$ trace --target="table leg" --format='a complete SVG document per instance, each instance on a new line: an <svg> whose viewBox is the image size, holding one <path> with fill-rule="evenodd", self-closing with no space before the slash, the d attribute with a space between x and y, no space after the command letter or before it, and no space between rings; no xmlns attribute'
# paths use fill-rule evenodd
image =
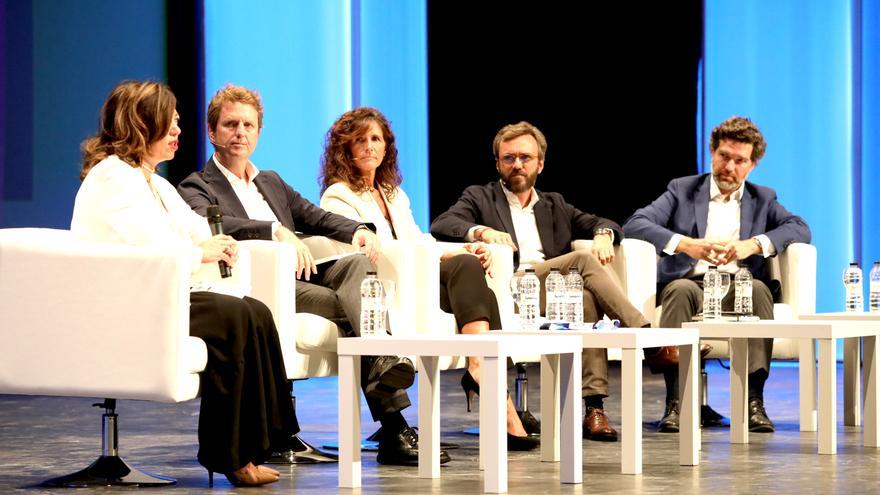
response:
<svg viewBox="0 0 880 495"><path fill-rule="evenodd" d="M561 447L562 453L560 471L560 481L563 483L578 484L582 483L583 473L581 419L582 415L581 380L582 375L581 350L559 356L560 365L559 372L561 382L561 426L562 434Z"/></svg>
<svg viewBox="0 0 880 495"><path fill-rule="evenodd" d="M508 477L506 434L506 357L488 356L483 359L481 372L480 435L481 456L483 456L484 478L484 491L488 493L507 493Z"/></svg>
<svg viewBox="0 0 880 495"><path fill-rule="evenodd" d="M819 407L819 445L818 450L819 454L836 454L837 449L836 420L836 351L837 343L836 339L818 339L819 389L818 397Z"/></svg>
<svg viewBox="0 0 880 495"><path fill-rule="evenodd" d="M878 422L878 411L877 409L878 391L880 391L880 383L877 376L877 335L865 336L863 340L863 367L865 390L864 431L864 445L867 447L880 447L880 422Z"/></svg>
<svg viewBox="0 0 880 495"><path fill-rule="evenodd" d="M749 442L747 402L748 384L748 340L744 338L730 338L730 392L731 412L730 439L731 443L739 443L744 444Z"/></svg>
<svg viewBox="0 0 880 495"><path fill-rule="evenodd" d="M440 478L440 461L439 457L440 431L439 387L440 383L439 362L438 356L419 356L418 361L419 368L418 379L418 397L419 403L418 407L419 427L419 478Z"/></svg>
<svg viewBox="0 0 880 495"><path fill-rule="evenodd" d="M699 380L700 374L697 356L697 344L679 346L679 385L682 389L680 416L680 465L699 465L699 450L701 431L698 425L699 397Z"/></svg>
<svg viewBox="0 0 880 495"><path fill-rule="evenodd" d="M622 443L621 464L621 473L626 474L640 474L642 469L642 364L638 354L640 349L622 349L621 374L621 402L622 406L621 423L621 439Z"/></svg>
<svg viewBox="0 0 880 495"><path fill-rule="evenodd" d="M858 426L862 424L861 411L861 379L860 375L861 347L860 337L844 339L844 414L844 424L848 426Z"/></svg>
<svg viewBox="0 0 880 495"><path fill-rule="evenodd" d="M338 407L339 429L339 486L345 488L357 488L361 486L361 459L360 438L361 434L359 386L360 382L361 364L360 357L351 355L338 355Z"/></svg>
<svg viewBox="0 0 880 495"><path fill-rule="evenodd" d="M540 380L541 440L541 461L546 462L560 462L560 426L559 422L560 406L560 384L559 355L541 355Z"/></svg>
<svg viewBox="0 0 880 495"><path fill-rule="evenodd" d="M817 431L817 407L816 392L817 388L815 339L799 339L798 345L799 359L799 377L800 431Z"/></svg>

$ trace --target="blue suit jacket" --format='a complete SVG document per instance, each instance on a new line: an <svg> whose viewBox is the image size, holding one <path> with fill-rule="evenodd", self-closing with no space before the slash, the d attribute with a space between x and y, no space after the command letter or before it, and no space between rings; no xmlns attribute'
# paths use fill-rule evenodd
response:
<svg viewBox="0 0 880 495"><path fill-rule="evenodd" d="M667 191L649 205L636 211L622 226L627 237L641 239L653 244L661 257L658 267L658 282L661 286L682 277L691 270L698 261L683 253L670 256L661 251L675 233L694 238L704 238L707 225L711 174L674 178L667 186ZM810 229L804 220L786 210L777 200L777 195L773 189L746 182L741 202L741 216L740 239L746 239L762 234L769 238L778 252L782 252L789 244L796 242L810 243L811 237ZM762 256L756 255L746 258L745 262L753 276L772 286L768 265Z"/></svg>

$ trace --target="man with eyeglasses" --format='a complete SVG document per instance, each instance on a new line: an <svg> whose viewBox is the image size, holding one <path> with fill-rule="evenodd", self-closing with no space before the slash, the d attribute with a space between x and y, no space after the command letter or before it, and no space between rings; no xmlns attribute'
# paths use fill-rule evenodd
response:
<svg viewBox="0 0 880 495"><path fill-rule="evenodd" d="M543 171L547 142L540 130L526 121L504 127L494 136L493 149L500 180L486 185L468 187L456 204L435 219L431 225L431 233L442 240L505 244L513 247L516 268L520 273L530 266L543 283L552 268L559 268L562 273L575 269L584 279L583 297L585 321L597 321L604 314L617 319L626 327L646 327L650 324L628 300L620 288L601 266L614 260L613 245L622 239L621 227L610 220L580 211L557 193L539 191L534 188L538 175ZM617 433L610 425L603 406L603 399L608 396L607 369L607 352L603 349L584 349L583 354L583 395L586 407L583 429L584 438L601 441L617 441ZM593 239L592 252L570 250L573 239ZM541 309L546 295L541 291Z"/></svg>
<svg viewBox="0 0 880 495"><path fill-rule="evenodd" d="M733 116L712 130L710 141L712 173L678 178L671 181L662 195L651 204L636 211L623 225L627 236L647 241L654 245L660 258L658 265L658 303L662 304L660 327L676 328L702 310L702 278L711 264L723 271L735 274L741 261L753 274L753 312L762 319L773 319L773 305L780 292L780 282L772 280L766 260L794 242L810 243L811 231L803 219L787 211L778 201L774 190L745 181L765 152L766 143L758 127L747 118ZM773 432L775 428L763 406L763 387L768 376L773 339L749 339L749 430L753 432ZM662 348L645 357L654 372L664 372L667 389L667 407L660 424L660 431L677 432L679 411L677 357L677 348ZM705 427L720 422L721 416L710 409L701 418ZM734 293L731 289L721 304L724 310L733 310Z"/></svg>

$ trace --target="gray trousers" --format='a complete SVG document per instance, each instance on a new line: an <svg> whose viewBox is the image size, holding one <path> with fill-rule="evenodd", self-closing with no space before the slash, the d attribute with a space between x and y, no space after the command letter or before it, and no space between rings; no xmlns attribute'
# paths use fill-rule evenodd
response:
<svg viewBox="0 0 880 495"><path fill-rule="evenodd" d="M666 328L680 328L682 323L691 321L694 315L702 311L703 293L703 287L702 278L696 279L682 279L674 280L663 288L660 297L662 311L660 326ZM749 355L749 374L762 369L769 373L769 368L772 355L773 339L749 339L748 343ZM770 290L762 281L755 279L753 283L753 306L754 314L765 320L773 320L773 298ZM726 311L732 311L734 307L734 300L735 292L732 283L731 287L722 302L722 309Z"/></svg>
<svg viewBox="0 0 880 495"><path fill-rule="evenodd" d="M543 285L552 268L558 268L564 274L572 270L576 271L583 277L583 292L584 322L597 321L604 315L620 320L623 326L633 328L645 327L650 323L628 300L610 269L603 267L596 257L589 252L581 250L572 252L534 265L535 272ZM608 396L608 362L606 349L584 349L582 355L582 396ZM544 314L546 292L542 290L540 296L541 313Z"/></svg>
<svg viewBox="0 0 880 495"><path fill-rule="evenodd" d="M365 256L353 255L331 262L318 265L318 273L311 276L309 281L300 280L296 281L296 299L297 311L319 315L337 324L345 332L346 336L360 336L360 286L368 271L376 269ZM381 400L376 400L368 397L367 402L374 420L378 420L387 413L397 412L412 404L405 390L400 389L390 396ZM362 365L361 382L362 388L366 389L371 368L376 360L375 356L363 356L361 360Z"/></svg>

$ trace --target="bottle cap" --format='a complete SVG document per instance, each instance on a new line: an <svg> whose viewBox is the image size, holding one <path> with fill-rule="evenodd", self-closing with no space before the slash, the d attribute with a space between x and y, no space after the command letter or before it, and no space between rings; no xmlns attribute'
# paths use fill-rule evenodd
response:
<svg viewBox="0 0 880 495"><path fill-rule="evenodd" d="M366 274L368 276L376 276L377 274L377 272L375 271L367 271Z"/></svg>
<svg viewBox="0 0 880 495"><path fill-rule="evenodd" d="M852 262L848 265L850 266L853 267L857 267L860 265L856 262Z"/></svg>
<svg viewBox="0 0 880 495"><path fill-rule="evenodd" d="M561 270L558 268L551 268L550 272L558 272Z"/></svg>
<svg viewBox="0 0 880 495"><path fill-rule="evenodd" d="M534 268L528 268L524 271L527 273L533 273L535 272Z"/></svg>

